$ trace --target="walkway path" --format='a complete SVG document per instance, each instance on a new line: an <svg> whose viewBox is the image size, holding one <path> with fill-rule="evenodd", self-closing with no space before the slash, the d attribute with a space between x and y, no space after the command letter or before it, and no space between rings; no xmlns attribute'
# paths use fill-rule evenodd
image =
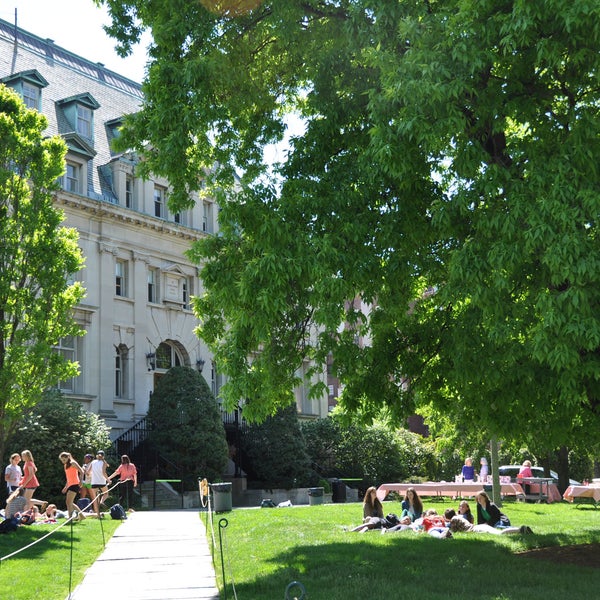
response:
<svg viewBox="0 0 600 600"><path fill-rule="evenodd" d="M204 523L197 510L180 510L182 511L139 512L131 513L126 521L121 524L107 544L105 550L88 570L81 584L75 589L67 600L87 600L104 597L116 600L219 600L214 570Z"/></svg>

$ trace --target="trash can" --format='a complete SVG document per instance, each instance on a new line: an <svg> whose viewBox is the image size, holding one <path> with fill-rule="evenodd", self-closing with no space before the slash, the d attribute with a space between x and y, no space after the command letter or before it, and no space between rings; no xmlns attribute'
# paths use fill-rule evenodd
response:
<svg viewBox="0 0 600 600"><path fill-rule="evenodd" d="M213 493L213 505L212 507L214 512L224 512L232 510L232 482L225 482L223 483L215 483L210 486Z"/></svg>
<svg viewBox="0 0 600 600"><path fill-rule="evenodd" d="M309 498L309 505L318 505L323 504L324 500L324 487L316 487L314 488L309 488L308 492Z"/></svg>
<svg viewBox="0 0 600 600"><path fill-rule="evenodd" d="M332 491L332 503L346 503L346 486L344 482L337 479L331 481Z"/></svg>

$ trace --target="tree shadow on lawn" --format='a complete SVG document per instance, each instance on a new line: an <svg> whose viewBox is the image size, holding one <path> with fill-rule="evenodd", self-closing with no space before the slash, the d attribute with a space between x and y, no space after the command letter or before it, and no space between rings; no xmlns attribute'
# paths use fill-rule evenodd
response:
<svg viewBox="0 0 600 600"><path fill-rule="evenodd" d="M14 559L37 559L43 556L50 548L55 549L61 548L66 550L70 549L72 534L74 548L77 552L77 544L86 533L74 523L71 533L71 525L67 524L44 539L34 544L35 541L43 537L53 530L58 525L46 526L41 525L21 526L15 531L4 535L0 538L0 556L6 556L23 548L23 551L15 555ZM107 538L111 537L107 532ZM30 548L25 547L31 544Z"/></svg>
<svg viewBox="0 0 600 600"><path fill-rule="evenodd" d="M286 586L293 581L301 581L310 600L352 599L367 596L390 598L407 596L419 599L438 599L541 600L590 597L591 586L600 587L600 570L564 564L544 563L523 560L507 546L484 536L456 535L451 539L440 540L424 534L416 535L411 532L390 535L389 543L382 544L380 540L370 540L370 536L380 536L379 532L368 532L360 543L337 542L314 546L297 546L276 556L271 561L280 567L275 573L263 576L259 574L252 584L235 586L238 596L247 600L283 597ZM537 543L543 543L543 536L536 536ZM349 536L362 534L344 533Z"/></svg>

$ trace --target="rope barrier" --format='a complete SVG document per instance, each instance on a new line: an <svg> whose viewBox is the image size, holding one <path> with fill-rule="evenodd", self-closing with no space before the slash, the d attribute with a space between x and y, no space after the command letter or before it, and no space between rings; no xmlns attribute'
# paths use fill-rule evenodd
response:
<svg viewBox="0 0 600 600"><path fill-rule="evenodd" d="M11 553L0 558L0 563L36 545L57 532L68 524L71 524L71 534L73 521L78 520L79 516L77 515L71 515L63 522L57 525L50 531L41 537L27 545ZM78 509L78 511L83 513L90 512L93 505L91 501L90 504L84 509ZM124 482L119 481L105 492L107 495L119 485ZM103 541L104 548L106 545L102 520L100 519ZM71 537L71 543L72 541L72 535Z"/></svg>
<svg viewBox="0 0 600 600"><path fill-rule="evenodd" d="M76 518L71 517L63 523L59 524L48 533L27 545L3 557L0 557L0 562L9 559L23 551L28 549L34 546L55 533L60 529L70 523Z"/></svg>

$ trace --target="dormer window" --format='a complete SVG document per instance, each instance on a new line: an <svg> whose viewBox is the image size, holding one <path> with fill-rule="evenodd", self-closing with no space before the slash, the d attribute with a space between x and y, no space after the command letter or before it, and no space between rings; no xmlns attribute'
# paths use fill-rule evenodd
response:
<svg viewBox="0 0 600 600"><path fill-rule="evenodd" d="M64 117L64 123L61 128L63 135L67 133L75 133L89 141L93 141L94 135L94 111L100 107L99 103L88 93L84 93L57 101L58 108L62 109Z"/></svg>
<svg viewBox="0 0 600 600"><path fill-rule="evenodd" d="M25 104L29 109L41 110L41 90L47 86L49 82L36 70L34 69L14 74L0 79L0 81L15 90L22 97Z"/></svg>
<svg viewBox="0 0 600 600"><path fill-rule="evenodd" d="M77 114L77 118L76 127L77 133L89 139L93 138L92 134L93 130L93 112L89 107L84 105L79 104L76 106Z"/></svg>

